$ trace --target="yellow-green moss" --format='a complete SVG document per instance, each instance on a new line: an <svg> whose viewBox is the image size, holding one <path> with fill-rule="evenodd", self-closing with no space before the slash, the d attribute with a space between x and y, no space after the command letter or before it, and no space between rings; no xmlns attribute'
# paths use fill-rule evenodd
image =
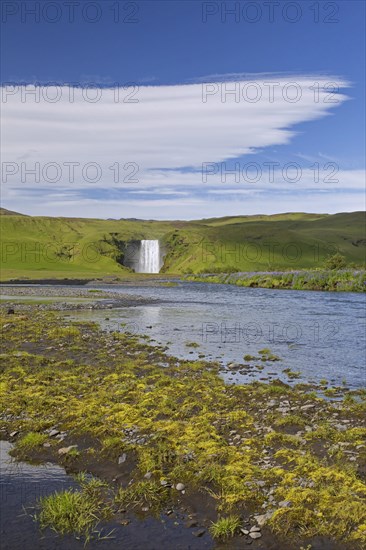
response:
<svg viewBox="0 0 366 550"><path fill-rule="evenodd" d="M253 513L263 513L263 506L273 512L269 525L276 536L298 541L318 534L358 547L365 543L365 519L364 506L366 486L357 473L356 464L346 460L339 444L345 443L353 449L362 444L366 431L360 424L365 410L365 395L359 392L356 399L346 399L337 411L352 422L343 432L328 421L334 405L315 394L292 388L278 381L266 385L258 382L242 386L226 386L214 364L196 361L178 363L130 335L101 333L93 324L67 325L53 313L35 313L31 321L15 316L4 332L6 338L0 358L0 403L3 413L2 424L5 433L20 431L17 447L30 454L47 439L46 430L55 425L68 432L69 439L87 435L91 440L90 456L115 460L123 452L133 456L136 466L131 474L132 484L117 494L117 505L158 509L167 502L167 492L159 483L165 478L173 485L179 482L210 495L215 503L218 514L225 514L225 519L248 508ZM269 399L290 401L292 412L285 417L266 407ZM300 430L310 424L311 428L300 436L284 433L286 427L294 425ZM273 490L275 505L270 503L262 485ZM311 402L314 412L302 411L300 406ZM23 342L32 342L33 353L26 353ZM69 496L73 509L79 505L79 497ZM320 441L324 444L322 454L316 453L316 446ZM162 358L169 366L162 368L157 364ZM130 429L136 434L132 442L128 435ZM279 507L281 500L290 502L289 506ZM152 477L149 481L142 478L148 471ZM61 533L64 526L54 521ZM9 324L4 315L0 324ZM270 350L261 350L265 357ZM316 412L316 427L312 418ZM267 467L265 459L268 455L270 459Z"/></svg>

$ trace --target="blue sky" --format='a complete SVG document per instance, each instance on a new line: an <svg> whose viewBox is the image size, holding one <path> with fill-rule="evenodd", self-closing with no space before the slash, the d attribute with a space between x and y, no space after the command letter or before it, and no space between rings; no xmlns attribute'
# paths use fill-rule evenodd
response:
<svg viewBox="0 0 366 550"><path fill-rule="evenodd" d="M362 209L365 160L364 98L365 94L364 24L366 7L364 1L310 2L202 2L198 1L90 2L82 0L74 6L74 21L64 3L40 2L39 21L30 12L37 2L2 2L2 71L4 128L3 155L6 165L2 180L3 206L33 214L159 218L193 218L234 214L269 213L299 210L329 212ZM100 87L101 97L95 104L78 97L73 105L65 97L71 85ZM115 103L108 86L137 85L121 92L121 98L136 97L136 103ZM60 102L44 101L43 91L51 82L63 87ZM20 84L40 84L41 96L39 103L23 93ZM93 162L100 166L101 178L84 177L82 167ZM49 163L61 167L61 177L42 177L42 168ZM261 101L253 103L243 90L261 90ZM79 162L72 182L64 163ZM301 99L293 103L291 94L283 101L283 92L301 91ZM39 163L41 177L32 179L27 170ZM267 96L270 84L277 83L273 103ZM235 89L240 96L221 95L224 89ZM269 179L268 162L274 165L273 181ZM223 178L225 170L235 170L234 176ZM114 177L116 162L120 172L117 184ZM260 178L256 182L254 170L259 170ZM316 86L319 91L319 101L315 101ZM224 13L229 9L236 10L235 14Z"/></svg>

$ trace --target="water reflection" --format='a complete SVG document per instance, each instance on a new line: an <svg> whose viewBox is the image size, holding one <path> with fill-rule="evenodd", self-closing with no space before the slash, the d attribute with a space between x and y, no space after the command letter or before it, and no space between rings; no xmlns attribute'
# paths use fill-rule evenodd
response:
<svg viewBox="0 0 366 550"><path fill-rule="evenodd" d="M180 358L198 359L203 353L207 359L220 361L224 365L233 362L243 363L245 355L258 356L258 350L268 348L281 358L281 362L259 363L263 370L243 375L230 376L232 382L252 380L256 378L280 378L289 382L287 375L282 372L285 368L301 372L301 377L293 382L318 381L324 378L339 386L345 379L350 387L359 387L365 385L365 301L363 295L354 293L334 293L240 288L229 285L217 285L197 283L181 283L175 287L114 286L113 291L154 297L161 300L160 306L155 304L108 311L108 320L104 311L76 312L75 318L97 320L106 330L123 330L148 336L164 345L168 344L169 353ZM194 348L188 345L195 341L200 347Z"/></svg>

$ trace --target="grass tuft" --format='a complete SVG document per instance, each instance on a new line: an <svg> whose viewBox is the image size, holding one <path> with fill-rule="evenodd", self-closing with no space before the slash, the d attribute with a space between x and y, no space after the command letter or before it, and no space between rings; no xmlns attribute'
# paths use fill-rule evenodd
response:
<svg viewBox="0 0 366 550"><path fill-rule="evenodd" d="M219 519L211 525L210 530L212 536L216 539L221 539L225 540L230 538L234 536L238 530L240 526L240 518L237 516L230 516Z"/></svg>
<svg viewBox="0 0 366 550"><path fill-rule="evenodd" d="M168 496L168 490L157 482L148 480L143 480L132 484L125 488L120 488L115 499L116 504L122 506L130 506L134 508L140 508L144 506L154 510L159 510L166 503Z"/></svg>
<svg viewBox="0 0 366 550"><path fill-rule="evenodd" d="M40 511L34 518L39 522L41 529L50 528L56 532L63 535L68 534L85 537L86 543L90 540L92 533L97 527L101 519L105 519L110 515L110 510L104 501L103 494L104 483L95 478L87 480L85 476L78 476L81 486L80 490L69 489L49 495L40 499Z"/></svg>

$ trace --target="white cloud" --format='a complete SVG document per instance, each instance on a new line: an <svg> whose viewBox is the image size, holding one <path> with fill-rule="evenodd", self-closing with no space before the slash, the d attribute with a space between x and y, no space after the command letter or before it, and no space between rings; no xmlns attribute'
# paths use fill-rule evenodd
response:
<svg viewBox="0 0 366 550"><path fill-rule="evenodd" d="M24 192L27 196L27 211L47 213L49 208L55 213L68 215L79 207L78 190L84 192L89 188L124 189L142 194L145 189L155 195L186 194L190 188L193 196L146 202L143 197L133 202L136 217L167 217L166 207L174 208L174 217L188 218L196 208L198 217L202 217L202 204L215 211L216 204L194 198L194 190L213 195L217 193L238 195L266 191L269 199L272 189L294 191L309 189L324 189L324 182L314 183L314 174L305 172L297 184L281 181L281 174L277 173L271 189L263 179L255 183L241 181L233 187L229 179L224 183L219 173L214 175L203 185L200 169L205 162L220 163L250 154L267 147L289 143L294 134L296 124L325 116L348 98L342 93L331 93L335 86L339 90L349 87L348 82L327 76L303 76L293 77L266 75L244 77L240 74L241 79L173 86L143 86L136 90L102 88L95 90L65 87L36 89L39 99L28 93L31 88L2 89L3 139L3 198L11 200L12 207ZM73 215L123 216L129 203L112 201L106 199L80 199L84 210ZM363 171L343 172L334 188L360 190ZM32 188L44 188L43 206L38 208L39 193L32 195ZM224 206L236 213L244 206L228 200ZM87 163L97 163L100 168L98 181L90 181L98 172L91 166L85 171ZM39 181L26 171L35 167L39 162ZM69 162L78 163L74 168L74 182L70 177ZM16 172L4 181L4 170ZM117 162L119 166L118 184L115 182ZM196 173L188 172L181 167L192 167ZM297 210L306 208L301 200ZM70 193L63 201L62 196L68 189ZM278 211L286 210L285 206L277 205ZM99 100L92 104L91 99L99 95ZM46 169L48 163L57 163L58 167L50 166ZM327 85L331 82L335 85L331 90ZM259 101L252 101L256 92ZM120 215L115 212L116 207L121 209ZM58 95L59 101L51 102Z"/></svg>

